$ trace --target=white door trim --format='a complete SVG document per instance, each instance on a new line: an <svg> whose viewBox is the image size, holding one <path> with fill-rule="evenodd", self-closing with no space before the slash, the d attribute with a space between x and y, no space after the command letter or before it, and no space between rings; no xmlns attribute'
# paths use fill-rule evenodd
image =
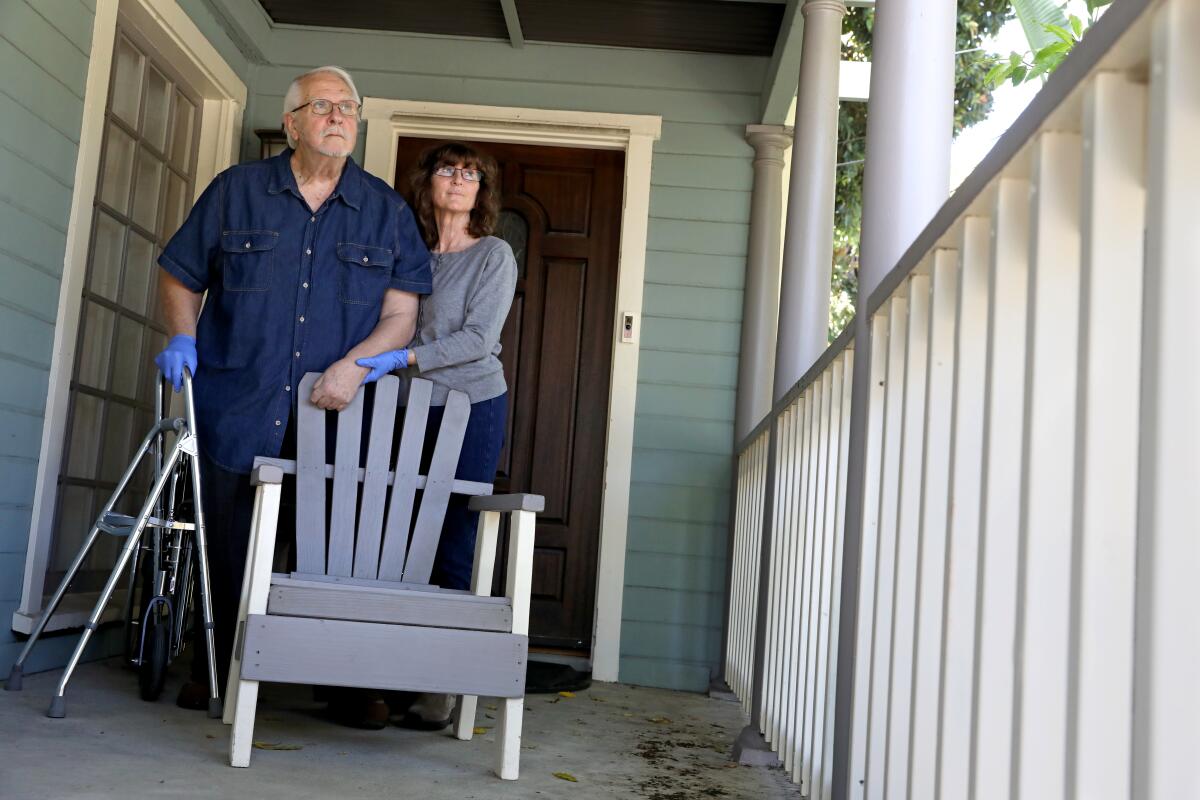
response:
<svg viewBox="0 0 1200 800"><path fill-rule="evenodd" d="M45 411L21 601L11 623L14 630L28 633L41 610L45 575L50 550L57 484L63 451L71 375L79 323L82 286L85 276L94 200L98 178L108 90L119 15L123 25L133 28L203 99L195 189L197 197L215 175L236 160L247 87L174 0L97 0L72 201L70 212ZM86 620L86 611L56 614L48 630L74 627Z"/></svg>
<svg viewBox="0 0 1200 800"><path fill-rule="evenodd" d="M653 142L661 136L661 117L408 101L369 97L364 99L363 115L367 123L364 168L390 184L395 172L398 136L445 138L620 150L626 153L615 316L612 322L612 362L606 440L592 653L592 678L602 681L618 680L620 639L639 349L638 343L645 267ZM619 333L622 314L634 315L634 340L623 342Z"/></svg>

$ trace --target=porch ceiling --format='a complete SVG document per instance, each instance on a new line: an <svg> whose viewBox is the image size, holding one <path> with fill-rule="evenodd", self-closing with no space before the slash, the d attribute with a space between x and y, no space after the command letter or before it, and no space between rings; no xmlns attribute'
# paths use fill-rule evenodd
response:
<svg viewBox="0 0 1200 800"><path fill-rule="evenodd" d="M538 0L514 0L521 33L526 41L585 44L744 55L772 56L786 7L777 0L734 2L725 0ZM258 0L274 23L505 39L511 38L501 0L391 0L382 3L377 0Z"/></svg>

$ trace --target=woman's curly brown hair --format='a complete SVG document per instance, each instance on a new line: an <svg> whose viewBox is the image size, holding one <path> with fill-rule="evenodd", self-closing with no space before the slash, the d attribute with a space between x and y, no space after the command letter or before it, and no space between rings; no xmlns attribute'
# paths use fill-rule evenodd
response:
<svg viewBox="0 0 1200 800"><path fill-rule="evenodd" d="M464 167L478 169L483 173L474 207L470 213L467 233L476 238L490 235L494 232L499 218L501 199L499 166L493 157L463 142L444 142L423 151L409 177L413 193L413 206L426 246L432 249L438 245L439 237L431 195L433 171L442 166L455 166L461 163Z"/></svg>

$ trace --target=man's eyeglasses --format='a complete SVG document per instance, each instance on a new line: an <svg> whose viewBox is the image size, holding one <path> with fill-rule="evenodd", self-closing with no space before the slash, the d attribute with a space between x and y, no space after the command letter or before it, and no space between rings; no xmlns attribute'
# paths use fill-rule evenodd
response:
<svg viewBox="0 0 1200 800"><path fill-rule="evenodd" d="M483 176L482 170L471 168L460 168L449 166L442 166L433 170L433 174L445 178L452 178L456 172L460 173L463 180L473 182L478 182L482 180Z"/></svg>
<svg viewBox="0 0 1200 800"><path fill-rule="evenodd" d="M306 107L311 107L312 113L317 116L325 116L330 114L335 106L344 117L357 117L360 105L352 100L346 100L336 103L326 99L314 99L293 109L290 113L294 113Z"/></svg>

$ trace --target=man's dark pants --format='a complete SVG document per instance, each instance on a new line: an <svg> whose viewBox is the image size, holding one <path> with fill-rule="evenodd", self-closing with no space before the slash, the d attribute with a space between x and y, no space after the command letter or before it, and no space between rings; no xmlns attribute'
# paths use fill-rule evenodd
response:
<svg viewBox="0 0 1200 800"><path fill-rule="evenodd" d="M216 464L201 454L202 495L212 592L215 648L219 691L224 693L236 632L236 621L247 557L247 549L256 487L251 486L249 474L230 471ZM276 539L276 549L287 547L294 539L294 488L286 481L281 504ZM205 651L198 590L194 601L196 622L191 673L191 680L207 685L207 663ZM294 434L290 429L284 439L282 458L293 458Z"/></svg>

